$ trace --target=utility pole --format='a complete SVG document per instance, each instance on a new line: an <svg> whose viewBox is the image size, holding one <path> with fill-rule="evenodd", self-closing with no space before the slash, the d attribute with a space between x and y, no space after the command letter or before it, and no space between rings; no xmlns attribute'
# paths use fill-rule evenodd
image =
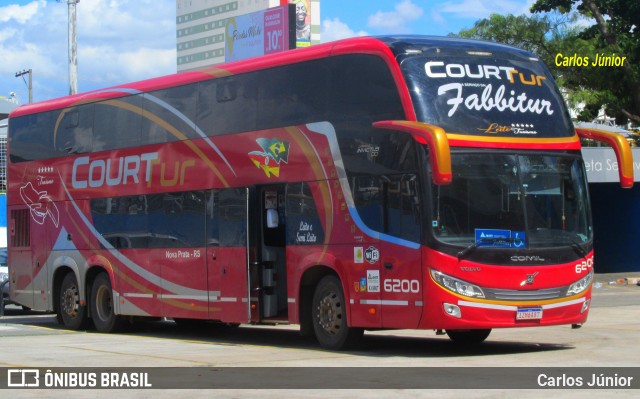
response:
<svg viewBox="0 0 640 399"><path fill-rule="evenodd" d="M24 75L28 73L28 83L25 81L28 87L28 90L29 104L31 104L33 100L32 91L32 69L28 69L30 70L25 70L18 72L16 72L15 77L20 77L22 76L24 81Z"/></svg>
<svg viewBox="0 0 640 399"><path fill-rule="evenodd" d="M69 94L72 95L78 92L77 52L76 33L76 6L81 0L66 0L68 7L68 38L69 60ZM58 2L62 2L64 0L58 0Z"/></svg>

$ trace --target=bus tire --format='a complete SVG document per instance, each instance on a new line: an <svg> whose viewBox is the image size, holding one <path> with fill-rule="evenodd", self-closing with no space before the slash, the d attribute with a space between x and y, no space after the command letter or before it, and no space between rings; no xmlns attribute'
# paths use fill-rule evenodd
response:
<svg viewBox="0 0 640 399"><path fill-rule="evenodd" d="M353 347L359 340L363 333L363 329L349 327L347 323L346 304L340 280L334 276L324 276L317 285L313 296L311 313L314 331L316 338L321 346L326 349L333 350L341 350Z"/></svg>
<svg viewBox="0 0 640 399"><path fill-rule="evenodd" d="M471 329L469 330L446 330L446 333L453 342L457 344L464 345L473 345L482 343L490 334L492 330L490 329Z"/></svg>
<svg viewBox="0 0 640 399"><path fill-rule="evenodd" d="M100 332L107 333L114 332L122 327L122 317L115 314L114 309L114 303L112 287L109 276L105 273L99 273L96 277L93 282L91 290L91 316L96 329Z"/></svg>
<svg viewBox="0 0 640 399"><path fill-rule="evenodd" d="M86 306L80 304L80 289L74 272L69 272L64 277L60 286L59 295L58 320L67 328L73 330L77 330L85 328L87 324Z"/></svg>

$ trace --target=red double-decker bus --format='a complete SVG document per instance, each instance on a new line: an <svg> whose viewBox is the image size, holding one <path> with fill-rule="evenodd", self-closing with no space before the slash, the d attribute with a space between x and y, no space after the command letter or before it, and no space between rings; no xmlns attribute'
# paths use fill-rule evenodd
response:
<svg viewBox="0 0 640 399"><path fill-rule="evenodd" d="M587 186L578 137L608 141L617 152L622 186L633 185L630 150L626 142L604 132L575 130L550 73L533 54L503 45L447 38L415 37L383 37L351 39L23 106L11 113L9 127L8 195L10 288L13 301L36 310L53 311L67 328L78 329L92 325L101 332L115 331L133 316L168 317L186 324L198 319L233 324L299 323L303 334L314 334L323 348L340 349L355 343L365 329L429 329L446 332L456 342L481 343L494 328L585 323L589 309L593 271L593 235Z"/></svg>

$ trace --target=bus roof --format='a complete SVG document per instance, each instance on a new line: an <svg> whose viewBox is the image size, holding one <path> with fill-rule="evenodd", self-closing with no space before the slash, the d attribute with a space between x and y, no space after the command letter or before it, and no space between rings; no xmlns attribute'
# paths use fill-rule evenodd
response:
<svg viewBox="0 0 640 399"><path fill-rule="evenodd" d="M438 49L439 51L456 50L486 52L506 52L526 57L536 57L535 55L527 51L500 43L490 42L474 39L467 39L455 37L423 36L415 35L399 35L395 36L382 36L377 38L389 46L395 55L403 54L409 51L421 51Z"/></svg>
<svg viewBox="0 0 640 399"><path fill-rule="evenodd" d="M341 40L289 51L212 66L192 71L188 71L91 91L21 106L10 113L9 118L61 109L80 104L168 88L231 75L336 55L357 53L362 54L373 54L385 56L390 60L410 49L427 49L431 48L456 49L471 51L496 51L518 53L523 56L534 57L531 53L512 47L500 44L476 40L445 37L408 35L396 36L360 37Z"/></svg>

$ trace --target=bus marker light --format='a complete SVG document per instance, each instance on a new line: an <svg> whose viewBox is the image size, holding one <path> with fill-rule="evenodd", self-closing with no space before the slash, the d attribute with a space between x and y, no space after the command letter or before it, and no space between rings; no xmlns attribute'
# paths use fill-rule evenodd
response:
<svg viewBox="0 0 640 399"><path fill-rule="evenodd" d="M461 318L461 312L460 308L456 305L451 304L447 303L444 303L443 306L445 312L449 315L457 318Z"/></svg>
<svg viewBox="0 0 640 399"><path fill-rule="evenodd" d="M581 314L585 312L589 307L590 301L588 298L583 304L582 308L580 312Z"/></svg>
<svg viewBox="0 0 640 399"><path fill-rule="evenodd" d="M375 315L376 313L376 308L369 308L368 312L369 312L370 315Z"/></svg>

